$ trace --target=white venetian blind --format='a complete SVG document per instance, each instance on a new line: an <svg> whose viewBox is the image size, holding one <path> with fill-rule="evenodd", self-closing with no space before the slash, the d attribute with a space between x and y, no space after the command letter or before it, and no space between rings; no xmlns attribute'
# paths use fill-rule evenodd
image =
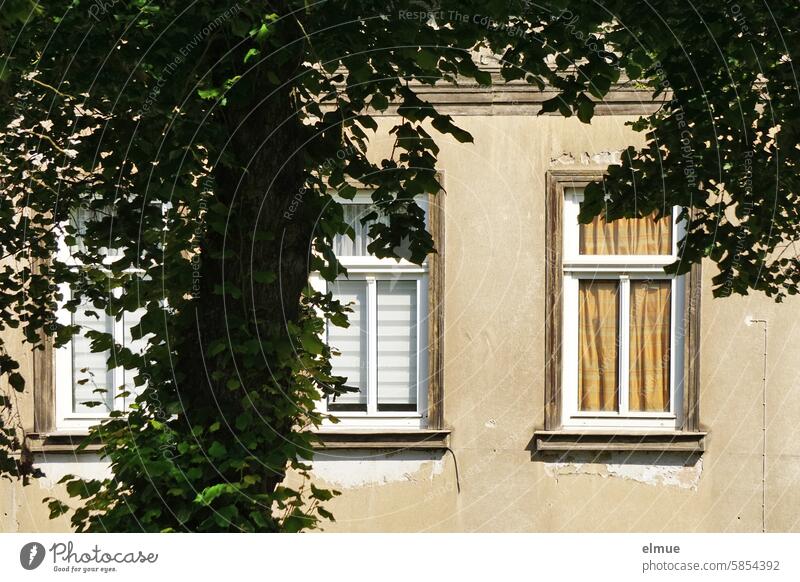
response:
<svg viewBox="0 0 800 582"><path fill-rule="evenodd" d="M139 325L141 319L145 312L144 308L131 312L126 312L123 317L124 329L123 345L131 350L134 354L143 354L145 350L150 335L134 340L132 336L132 328ZM134 382L134 378L138 375L138 370L132 369L126 369L124 372L124 381L125 391L129 392L130 396L126 398L124 403L120 403L126 407L141 393L145 386L141 386L137 387Z"/></svg>
<svg viewBox="0 0 800 582"><path fill-rule="evenodd" d="M329 406L343 410L366 410L367 394L368 334L367 290L365 281L351 281L343 280L332 283L330 289L334 297L344 305L349 305L352 310L348 315L349 327L344 328L328 324L328 344L341 353L331 358L333 375L347 377L346 385L358 389L358 392L344 393L331 402Z"/></svg>
<svg viewBox="0 0 800 582"><path fill-rule="evenodd" d="M84 335L87 330L93 330L105 333L114 333L114 320L103 312L89 305L81 305L72 316L72 324L82 326L81 332L72 337L72 347L73 412L107 413L113 409L113 372L108 370L107 363L110 351L98 352L92 352L90 347L91 341ZM99 406L90 406L86 403L101 402ZM102 389L106 392L94 392Z"/></svg>
<svg viewBox="0 0 800 582"><path fill-rule="evenodd" d="M378 410L416 410L417 392L417 280L412 280L377 281L377 300Z"/></svg>

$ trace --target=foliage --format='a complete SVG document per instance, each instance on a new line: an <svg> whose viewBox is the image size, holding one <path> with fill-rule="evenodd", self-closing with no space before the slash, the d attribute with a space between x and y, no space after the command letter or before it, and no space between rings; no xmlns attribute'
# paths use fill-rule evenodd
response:
<svg viewBox="0 0 800 582"><path fill-rule="evenodd" d="M115 477L101 481L66 478L74 525L81 531L299 531L332 517L323 505L335 492L283 482L288 470L307 476L313 438L307 430L323 421L313 402L347 389L330 371L330 349L318 340L326 317L343 323L344 307L307 287L308 273L317 270L330 281L342 272L332 251L333 236L350 232L335 196L353 197L356 183L373 189L373 199L389 223L373 226L372 253L393 257L395 247L408 248L417 263L434 249L415 196L438 192L436 134L467 142L473 138L417 95L416 87L437 82L489 84L519 80L558 91L542 110L590 122L596 104L619 82L635 83L664 101L659 111L633 124L649 138L642 150L629 149L605 181L590 188L581 218L644 215L677 205L692 213L677 272L707 255L720 266L716 292L797 292L797 257L776 256L799 228L794 203L798 98L790 59L797 46L797 17L787 5L766 9L742 2L740 20L722 8L658 2L645 9L634 3L456 1L393 3L350 0L339 2L175 2L52 0L20 30L15 42L4 44L3 126L0 253L14 259L0 270L0 331L20 326L30 347L41 348L43 332L61 346L78 330L53 320L57 304L74 311L82 301L117 318L140 309L146 312L134 336L148 339L145 354L136 354L99 332L87 332L97 352L112 348L109 366L138 370L135 409L92 429L91 438L101 439ZM389 157L377 160L366 155L370 139L388 113L395 145ZM24 388L13 355L4 352L0 365L14 388ZM499 55L499 79L475 64L475 51ZM89 218L82 233L69 220L79 208ZM55 257L61 238L74 249L71 260ZM53 516L71 509L53 499ZM4 463L0 469L18 473L18 465Z"/></svg>

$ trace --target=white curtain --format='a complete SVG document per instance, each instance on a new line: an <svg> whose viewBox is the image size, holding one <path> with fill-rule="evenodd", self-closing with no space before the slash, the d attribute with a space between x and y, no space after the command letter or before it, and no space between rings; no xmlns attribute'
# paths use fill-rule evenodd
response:
<svg viewBox="0 0 800 582"><path fill-rule="evenodd" d="M368 221L366 225L362 225L361 219L371 212L378 210L374 205L366 203L344 203L343 207L344 221L354 229L356 239L352 240L346 235L339 235L335 237L334 244L334 251L337 257L354 256L370 256L367 247L371 240L368 233L371 226L379 222L388 223L388 219L379 215L379 218Z"/></svg>

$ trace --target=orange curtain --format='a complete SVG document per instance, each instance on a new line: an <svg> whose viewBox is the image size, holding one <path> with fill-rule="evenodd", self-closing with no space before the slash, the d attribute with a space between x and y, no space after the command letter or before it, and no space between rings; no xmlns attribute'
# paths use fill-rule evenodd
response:
<svg viewBox="0 0 800 582"><path fill-rule="evenodd" d="M664 217L656 222L653 216L636 219L622 218L609 223L605 222L604 218L597 216L590 224L581 224L579 235L580 254L599 255L616 255L623 254L646 255L658 254L665 255L671 254L671 217Z"/></svg>
<svg viewBox="0 0 800 582"><path fill-rule="evenodd" d="M614 411L618 409L618 395L619 377L618 364L619 312L619 283L615 280L582 280L579 284L579 369L578 377L579 391L579 409L583 411Z"/></svg>
<svg viewBox="0 0 800 582"><path fill-rule="evenodd" d="M630 284L630 354L629 409L633 411L668 411L670 406L669 398L670 370L670 304L671 286L670 281L640 280L632 280Z"/></svg>

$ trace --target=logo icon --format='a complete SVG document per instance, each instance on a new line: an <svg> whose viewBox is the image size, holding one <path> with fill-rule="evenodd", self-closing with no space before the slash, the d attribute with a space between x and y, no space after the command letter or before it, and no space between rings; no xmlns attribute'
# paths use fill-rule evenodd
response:
<svg viewBox="0 0 800 582"><path fill-rule="evenodd" d="M33 570L40 566L44 559L46 552L44 546L37 542L30 542L23 546L20 552L20 562L23 568L27 570Z"/></svg>

